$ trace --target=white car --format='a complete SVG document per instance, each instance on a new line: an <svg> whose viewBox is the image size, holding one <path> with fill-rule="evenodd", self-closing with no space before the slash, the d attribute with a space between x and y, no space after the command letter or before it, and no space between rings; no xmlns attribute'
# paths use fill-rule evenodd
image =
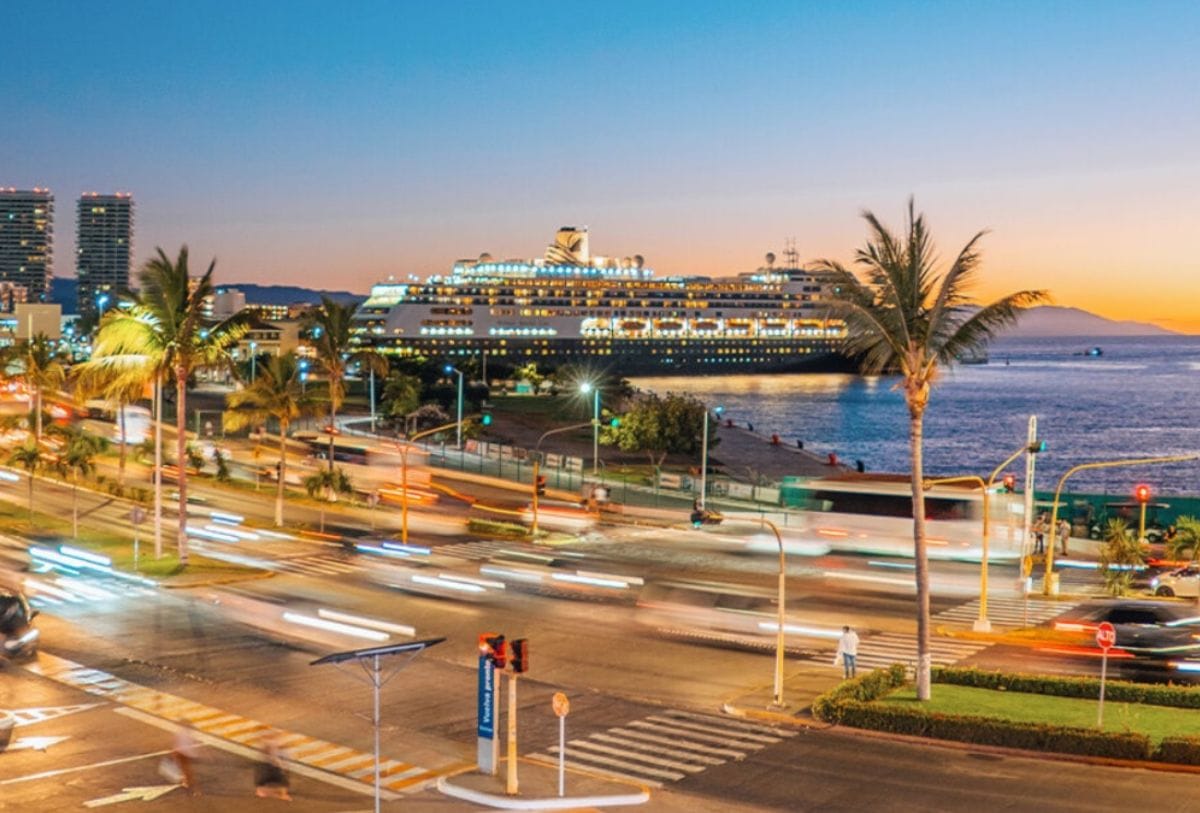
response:
<svg viewBox="0 0 1200 813"><path fill-rule="evenodd" d="M1154 577L1150 583L1151 588L1155 595L1166 597L1178 596L1194 598L1200 596L1200 563L1192 563L1182 568Z"/></svg>

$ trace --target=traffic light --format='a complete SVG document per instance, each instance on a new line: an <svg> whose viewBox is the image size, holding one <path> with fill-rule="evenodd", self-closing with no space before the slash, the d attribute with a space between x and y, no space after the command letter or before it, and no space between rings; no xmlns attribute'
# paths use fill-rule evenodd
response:
<svg viewBox="0 0 1200 813"><path fill-rule="evenodd" d="M1134 490L1134 498L1138 503L1145 504L1149 502L1151 498L1151 487L1145 484L1138 484Z"/></svg>
<svg viewBox="0 0 1200 813"><path fill-rule="evenodd" d="M538 475L536 481L535 486L536 494L539 496L544 496L546 492L547 479L545 475Z"/></svg>
<svg viewBox="0 0 1200 813"><path fill-rule="evenodd" d="M613 416L610 422L610 426L613 428L616 428L620 426L620 418L616 416Z"/></svg>
<svg viewBox="0 0 1200 813"><path fill-rule="evenodd" d="M529 666L529 649L527 639L517 639L512 642L512 657L513 671L516 673L523 673L527 671Z"/></svg>
<svg viewBox="0 0 1200 813"><path fill-rule="evenodd" d="M1006 493L1013 493L1015 490L1015 475L1011 474L1006 474L1003 479L1003 486Z"/></svg>
<svg viewBox="0 0 1200 813"><path fill-rule="evenodd" d="M1047 451L1048 445L1045 440L1033 442L1028 448L1029 453L1035 454Z"/></svg>
<svg viewBox="0 0 1200 813"><path fill-rule="evenodd" d="M486 427L491 425L493 418L491 412L486 410L482 413L481 420L481 424Z"/></svg>
<svg viewBox="0 0 1200 813"><path fill-rule="evenodd" d="M507 660L505 637L500 634L488 633L480 634L480 651L491 659L496 668L503 670Z"/></svg>

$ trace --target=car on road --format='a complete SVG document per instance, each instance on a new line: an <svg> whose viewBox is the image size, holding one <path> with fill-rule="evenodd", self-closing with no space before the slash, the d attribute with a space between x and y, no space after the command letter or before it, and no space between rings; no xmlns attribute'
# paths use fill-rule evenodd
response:
<svg viewBox="0 0 1200 813"><path fill-rule="evenodd" d="M1161 597L1172 597L1176 596L1193 598L1200 597L1200 563L1192 563L1188 565L1157 575L1150 580L1149 585L1154 594Z"/></svg>
<svg viewBox="0 0 1200 813"><path fill-rule="evenodd" d="M33 625L33 620L38 614L38 610L32 608L24 594L18 590L0 587L0 642L2 642L2 654L7 658L28 658L36 654L39 632Z"/></svg>
<svg viewBox="0 0 1200 813"><path fill-rule="evenodd" d="M1090 601L1065 614L1054 622L1055 630L1068 633L1078 633L1085 639L1084 644L1095 647L1094 635L1100 623L1107 622L1114 626L1116 634L1114 652L1117 656L1161 660L1200 655L1200 616L1195 607L1149 600Z"/></svg>
<svg viewBox="0 0 1200 813"><path fill-rule="evenodd" d="M0 708L0 752L4 751L7 747L11 740L14 724L12 713Z"/></svg>

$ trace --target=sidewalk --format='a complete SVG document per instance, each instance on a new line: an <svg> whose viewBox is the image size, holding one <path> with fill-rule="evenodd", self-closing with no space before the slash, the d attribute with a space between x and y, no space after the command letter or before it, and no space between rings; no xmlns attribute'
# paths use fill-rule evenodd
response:
<svg viewBox="0 0 1200 813"><path fill-rule="evenodd" d="M811 716L810 707L815 698L830 690L842 681L842 669L821 661L794 663L796 669L784 677L782 688L782 706L774 705L774 684L764 684L732 696L722 704L722 711L731 716L767 723L797 727L828 728L828 724L816 720Z"/></svg>
<svg viewBox="0 0 1200 813"><path fill-rule="evenodd" d="M611 807L641 805L650 799L650 791L645 786L566 767L564 778L564 795L560 796L558 791L559 775L557 766L521 757L518 764L518 794L506 794L506 760L501 759L495 777L476 771L440 777L437 782L437 790L447 796L491 808L513 810L565 810L586 807Z"/></svg>

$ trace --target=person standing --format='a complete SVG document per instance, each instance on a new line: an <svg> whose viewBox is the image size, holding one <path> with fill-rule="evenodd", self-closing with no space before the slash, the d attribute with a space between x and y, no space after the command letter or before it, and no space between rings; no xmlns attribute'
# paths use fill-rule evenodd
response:
<svg viewBox="0 0 1200 813"><path fill-rule="evenodd" d="M197 757L198 744L193 734L190 722L182 719L176 730L171 754L177 765L181 776L180 784L194 796L200 795L200 791L196 785L194 766L194 762Z"/></svg>
<svg viewBox="0 0 1200 813"><path fill-rule="evenodd" d="M272 734L266 739L262 759L255 767L255 776L256 796L262 798L275 798L287 801L291 801L288 776L284 768L277 735Z"/></svg>
<svg viewBox="0 0 1200 813"><path fill-rule="evenodd" d="M1034 554L1044 554L1044 537L1047 530L1047 518L1044 513L1039 515L1038 519L1031 529L1035 539Z"/></svg>
<svg viewBox="0 0 1200 813"><path fill-rule="evenodd" d="M1071 525L1069 521L1064 518L1058 523L1058 534L1061 539L1062 550L1061 555L1065 557L1069 555L1068 550L1068 546L1071 529Z"/></svg>
<svg viewBox="0 0 1200 813"><path fill-rule="evenodd" d="M839 640L834 662L835 666L840 658L844 669L844 679L856 678L856 662L859 639L857 634L850 626L846 625Z"/></svg>

